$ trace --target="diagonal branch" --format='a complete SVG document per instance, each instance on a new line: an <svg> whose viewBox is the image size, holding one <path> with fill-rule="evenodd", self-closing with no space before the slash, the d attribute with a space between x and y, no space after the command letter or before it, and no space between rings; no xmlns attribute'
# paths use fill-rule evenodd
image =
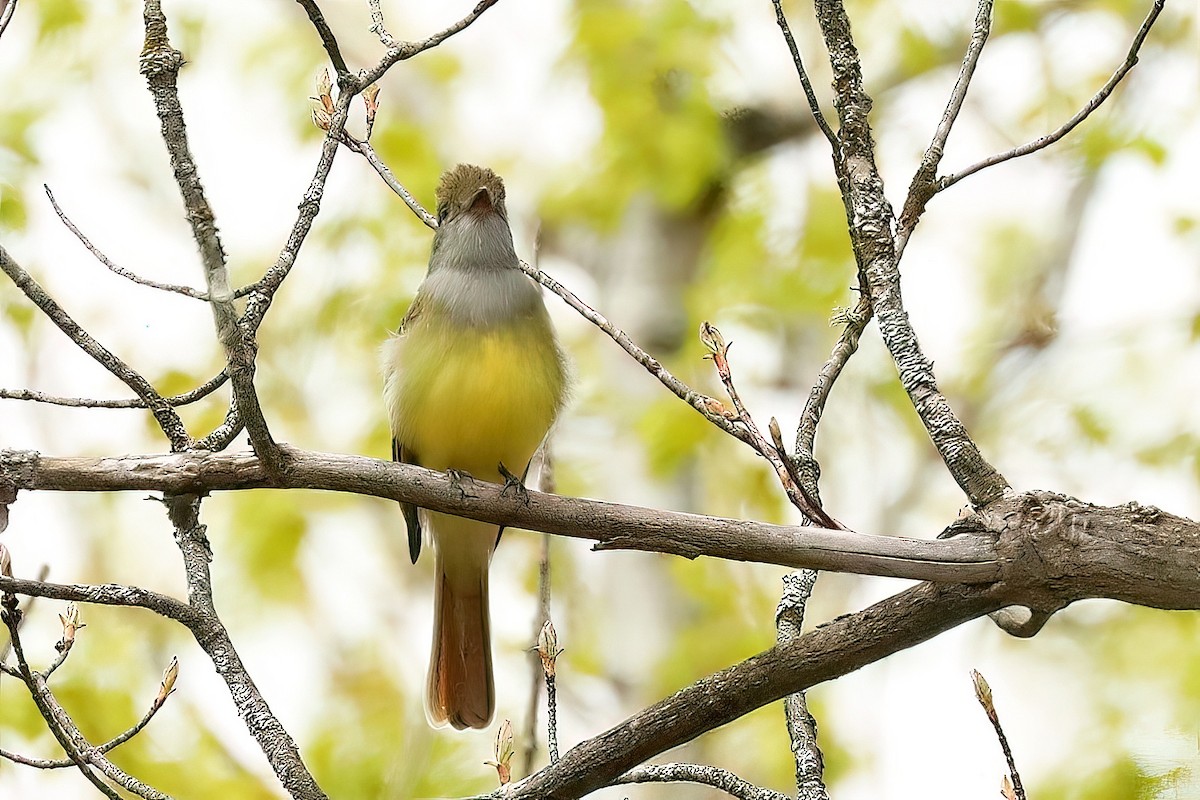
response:
<svg viewBox="0 0 1200 800"><path fill-rule="evenodd" d="M15 12L18 0L0 0L0 36L2 36L10 22Z"/></svg>
<svg viewBox="0 0 1200 800"><path fill-rule="evenodd" d="M337 41L315 0L296 0L305 11L317 32L338 76L339 84L343 84L351 78L349 68L341 52Z"/></svg>
<svg viewBox="0 0 1200 800"><path fill-rule="evenodd" d="M901 383L945 464L974 507L979 507L1000 498L1008 487L1007 481L985 458L937 387L931 363L923 353L903 304L892 226L893 216L874 157L874 146L868 115L872 102L864 87L858 54L841 0L816 0L816 12L829 54L837 89L835 104L840 124L841 157L845 179L841 182L854 253L885 343L897 367Z"/></svg>
<svg viewBox="0 0 1200 800"><path fill-rule="evenodd" d="M872 316L871 302L868 293L863 290L854 309L845 311L838 320L844 324L843 330L828 359L819 372L807 399L796 432L793 461L801 476L803 483L816 487L819 471L815 457L815 440L819 424L832 389L848 361L858 349L861 336ZM810 489L815 498L817 494Z"/></svg>
<svg viewBox="0 0 1200 800"><path fill-rule="evenodd" d="M128 270L116 264L94 245L70 219L60 207L48 185L43 185L44 190L56 214L63 223L79 240L91 254L112 272L137 284L161 290L180 294L195 299L208 300L207 294L187 286L163 283L143 278Z"/></svg>
<svg viewBox="0 0 1200 800"><path fill-rule="evenodd" d="M292 797L298 800L328 800L303 762L297 745L272 711L251 677L217 613L213 599L209 561L212 556L206 534L206 527L199 522L200 496L188 494L174 494L164 498L184 564L188 588L188 604L194 613L189 628L196 641L209 657L218 675L224 680L240 716L260 747L280 782Z"/></svg>
<svg viewBox="0 0 1200 800"><path fill-rule="evenodd" d="M81 349L130 388L152 413L171 445L173 451L180 451L190 446L191 440L180 418L170 405L145 378L97 341L85 330L19 265L18 265L0 245L0 268L35 305Z"/></svg>
<svg viewBox="0 0 1200 800"><path fill-rule="evenodd" d="M1108 99L1122 79L1129 73L1138 62L1138 54L1149 32L1165 6L1165 0L1156 0L1134 38L1125 59L1099 91L1069 120L1053 132L1011 150L986 158L958 172L938 180L936 190L940 191L981 170L1043 149L1057 142L1067 135Z"/></svg>
<svg viewBox="0 0 1200 800"><path fill-rule="evenodd" d="M979 0L972 38L964 56L960 72L934 136L923 157L920 165L913 177L897 231L896 260L900 260L907 243L928 201L938 190L936 176L950 132L961 110L980 56L990 33L994 0Z"/></svg>
<svg viewBox="0 0 1200 800"><path fill-rule="evenodd" d="M781 30L790 53L814 120L836 154L840 148L837 137L831 128L821 109L792 33L782 6L782 0L772 0L776 16L776 21Z"/></svg>
<svg viewBox="0 0 1200 800"><path fill-rule="evenodd" d="M981 587L957 587L922 584L859 612L841 617L787 644L782 644L731 667L704 678L631 717L620 724L564 753L561 759L508 790L507 800L572 800L615 782L622 774L658 754L685 743L784 696L851 672L998 608L1004 602Z"/></svg>
<svg viewBox="0 0 1200 800"><path fill-rule="evenodd" d="M215 216L204 191L190 147L177 87L178 71L183 62L183 55L171 46L160 0L144 0L145 43L140 62L160 120L162 136L201 257L207 288L207 297L213 313L217 336L224 350L237 410L256 452L269 470L276 472L282 469L278 447L271 436L261 409L254 384L256 350L255 329L239 325L226 265L226 258L215 223Z"/></svg>

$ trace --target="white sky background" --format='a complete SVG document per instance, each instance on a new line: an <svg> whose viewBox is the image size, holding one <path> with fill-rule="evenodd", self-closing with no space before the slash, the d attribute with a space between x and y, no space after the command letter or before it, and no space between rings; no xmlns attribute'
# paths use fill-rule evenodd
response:
<svg viewBox="0 0 1200 800"><path fill-rule="evenodd" d="M1173 219L1200 215L1196 57L1176 62L1144 58L1131 77L1139 90L1114 97L1169 144L1169 164L1160 170L1134 157L1108 168L1086 218L1059 316L1061 335L1049 354L1060 370L1054 384L1007 386L1027 437L1003 446L1001 467L1017 488L1051 488L1107 504L1135 500L1195 518L1200 513L1195 476L1153 470L1085 448L1047 455L1041 445L1066 423L1066 408L1082 395L1109 413L1121 439L1161 437L1164 429L1200 431L1200 352L1187 338L1189 320L1200 306L1200 271L1195 240L1175 236ZM863 770L834 788L838 800L995 796L1004 767L991 731L970 692L969 669L987 674L1027 783L1061 763L1064 743L1082 735L1073 714L1087 699L1062 671L1034 668L1022 653L1054 635L1054 628L1019 648L978 621L812 692L825 709L822 722L865 753ZM105 36L84 51L62 56L35 80L22 71L33 57L22 6L0 45L0 78L7 93L56 91L61 97L38 128L37 146L43 162L30 184L48 183L72 218L117 262L147 277L200 285L200 274L146 91L135 71L141 35L138 6L120 2ZM281 94L271 75L239 75L236 59L220 62L214 40L236 53L295 10L286 3L207 4L167 2L168 18L204 15L208 46L180 77L192 145L234 269L247 277L267 266L282 244L316 162L316 145L294 139L308 102ZM583 82L557 68L569 21L553 0L507 1L447 45L470 79L434 113L446 130L442 148L464 162L505 160L514 227L529 229L533 195L588 151L602 124ZM1052 228L1061 210L1062 167L1037 156L974 176L934 200L904 259L905 300L923 344L945 386L959 371L980 298L965 258L979 224L998 216ZM93 333L119 353L137 352L136 366L149 374L172 363L205 363L212 353L208 312L193 301L154 294L151 302L99 267L31 192L29 227L4 239L3 246ZM746 6L721 55L717 91L734 102L799 103L802 97L766 1ZM113 443L142 438L146 422L134 412L108 412L104 426L91 425L92 412L45 409L7 400L0 408L0 446L37 448L51 454L112 453ZM1024 106L1010 75L1031 59L1032 43L1013 41L989 49L944 163L950 169L1012 145L993 125ZM37 354L18 353L17 339L0 327L0 386L85 396L124 396L123 388L45 324ZM955 76L908 90L902 112L876 121L881 165L896 207ZM303 659L282 664L266 654L301 647L306 632L287 623L268 638L239 643L277 712L300 732L323 713ZM70 501L22 494L5 540L20 565L53 562L57 580L71 580L75 521ZM391 581L388 558L360 559L319 535L306 559L353 575L364 595L336 598L330 615L354 621L353 602L387 602ZM1072 70L1119 63L1128 44L1125 32L1098 20L1064 31L1055 64L1067 80ZM1194 732L1156 728L1164 698L1128 689L1145 707L1147 758L1199 765ZM322 213L352 219L372 175L362 162L343 150L327 186ZM323 3L352 63L366 65L378 55L364 2ZM159 531L140 551L138 572L162 570L162 590L171 589L176 563L157 507L122 505L131 527ZM469 2L386 4L393 35L419 38L466 13ZM1 767L4 798L78 797L79 778ZM599 693L581 711L560 710L560 742L568 746L623 718ZM917 513L905 534L928 536L963 500L944 479L922 501L938 514ZM897 11L967 32L974 4L920 2ZM865 441L838 467L886 484L888 470L903 467ZM321 448L362 432L359 414L323 419ZM285 292L320 291L326 267L303 257ZM861 488L829 471L824 483L831 508L848 508ZM224 692L201 655L184 653L186 677L218 695ZM853 600L859 607L897 591L898 581L862 581ZM793 9L793 21L809 64L819 59L810 21ZM582 272L568 264L555 274L586 298L593 292ZM526 685L523 661L501 657L499 679ZM826 153L817 147L796 150L805 170L828 169ZM237 738L240 722L218 696L210 713ZM499 639L525 636L524 612L496 626ZM1169 4L1162 26L1196 15L1196 3ZM1083 604L1070 612L1103 624L1104 604ZM427 626L428 608L398 610L396 619ZM547 300L562 328L582 328L551 296ZM612 499L644 498L611 475ZM614 586L611 563L598 556L598 585ZM384 83L384 108L406 68L400 64ZM863 66L869 77L889 53L866 53ZM511 547L498 553L495 570L528 551ZM247 739L246 764L265 770L261 756ZM869 341L859 359L887 368ZM313 524L343 527L361 511ZM575 422L567 420L559 437L567 451ZM276 58L309 58L310 43ZM147 334L159 344L153 352L134 345ZM499 582L495 604L517 589ZM0 688L0 707L15 687L8 680ZM624 787L597 797L639 796ZM476 736L486 754L491 732Z"/></svg>

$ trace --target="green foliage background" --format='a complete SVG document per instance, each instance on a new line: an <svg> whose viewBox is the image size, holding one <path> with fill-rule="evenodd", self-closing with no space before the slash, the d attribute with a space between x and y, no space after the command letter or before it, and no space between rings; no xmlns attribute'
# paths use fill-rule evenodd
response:
<svg viewBox="0 0 1200 800"><path fill-rule="evenodd" d="M508 0L463 34L389 73L373 143L396 175L428 205L440 170L460 160L485 161L506 175L519 252L531 257L539 226L541 263L693 385L720 395L693 331L710 319L733 341L734 374L756 414L794 426L810 383L837 337L830 315L855 300L843 209L768 3L590 0L522 5ZM1170 5L1125 87L1072 137L1053 151L973 177L934 201L904 260L906 300L944 389L986 452L1017 487L1057 489L1097 502L1137 501L1200 514L1200 347L1195 137L1200 133L1196 9ZM1034 796L1079 800L1163 796L1197 786L1198 617L1092 603L1059 615L1033 643L1012 642L983 622L811 693L835 797L913 797L913 774L948 797L994 790L1004 766L970 695L967 668L987 674ZM419 705L429 617L428 567L409 568L393 504L313 493L258 492L207 500L218 603L254 675L332 798L452 797L490 789L490 736L428 731ZM186 391L221 368L204 306L135 287L105 273L54 219L40 191L47 182L77 223L117 262L151 278L197 284L200 275L137 65L141 7L128 1L25 0L0 45L0 242L96 335L170 393ZM259 388L275 437L306 448L389 456L374 353L423 276L429 233L352 153L339 154L316 226L260 337ZM593 554L578 542L554 541L554 611L564 643L559 738L568 746L699 677L770 646L780 569L623 553ZM309 96L324 54L298 6L243 7L168 2L172 38L189 60L180 84L199 169L215 205L236 282L251 282L275 259L316 159L320 133L309 124ZM764 465L664 392L599 333L548 298L576 369L574 400L553 441L558 492L715 514L794 522ZM114 754L121 767L179 798L281 796L209 666L183 631L142 611L87 608L81 642L54 685L86 733L103 740L141 715L172 652L184 664L178 692L149 730ZM977 83L946 157L951 169L1042 134L1073 113L1117 65L1147 6L1130 0L1075 2L1001 2ZM857 530L930 537L953 519L962 497L940 467L872 329L835 392L818 444L828 508ZM969 4L849 2L874 108L881 164L897 207L955 75L973 11ZM136 497L24 497L5 539L23 576L45 561L57 582L131 582L180 595L183 583L161 509ZM0 290L0 386L108 398L122 393L9 287ZM147 415L4 404L0 406L0 446L99 455L163 450ZM510 532L493 565L501 714L524 729L538 537ZM670 758L718 764L785 791L794 772L778 707L769 707L691 744ZM0 748L49 757L56 749L18 686L0 678ZM812 625L896 591L897 582L823 575L809 613ZM323 3L353 65L380 57L363 3ZM43 774L0 761L0 783L23 797L76 797L86 790L76 773ZM468 10L397 3L384 9L397 36L425 36ZM818 35L807 6L785 3L828 115L833 109ZM57 635L54 603L40 601L30 618L27 649L46 658ZM222 419L224 395L184 411L191 432L203 434ZM705 797L699 788L628 787L603 797ZM1162 301L1138 317L1110 311L1158 292Z"/></svg>

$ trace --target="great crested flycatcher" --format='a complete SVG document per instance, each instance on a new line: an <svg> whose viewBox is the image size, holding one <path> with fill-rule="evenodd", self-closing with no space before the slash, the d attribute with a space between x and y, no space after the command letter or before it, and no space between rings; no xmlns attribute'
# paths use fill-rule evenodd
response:
<svg viewBox="0 0 1200 800"><path fill-rule="evenodd" d="M566 364L537 284L520 270L505 209L503 181L492 170L462 163L443 174L436 192L439 225L434 235L428 271L397 333L384 344L385 397L393 439L393 459L494 482L519 480L563 405L566 389ZM488 567L503 527L402 505L413 563L419 558L423 528L430 530L435 556L434 630L426 699L426 715L434 726L483 728L491 721L495 704L488 612Z"/></svg>

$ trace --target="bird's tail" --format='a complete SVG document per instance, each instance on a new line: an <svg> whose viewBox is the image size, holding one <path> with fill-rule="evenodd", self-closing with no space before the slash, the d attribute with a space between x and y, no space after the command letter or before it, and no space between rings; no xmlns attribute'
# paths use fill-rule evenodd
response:
<svg viewBox="0 0 1200 800"><path fill-rule="evenodd" d="M490 623L488 603L488 567L497 536L497 526L440 514L428 514L435 543L435 585L433 641L426 696L426 713L432 725L439 727L448 723L457 729L487 727L494 713L495 697L490 641Z"/></svg>

